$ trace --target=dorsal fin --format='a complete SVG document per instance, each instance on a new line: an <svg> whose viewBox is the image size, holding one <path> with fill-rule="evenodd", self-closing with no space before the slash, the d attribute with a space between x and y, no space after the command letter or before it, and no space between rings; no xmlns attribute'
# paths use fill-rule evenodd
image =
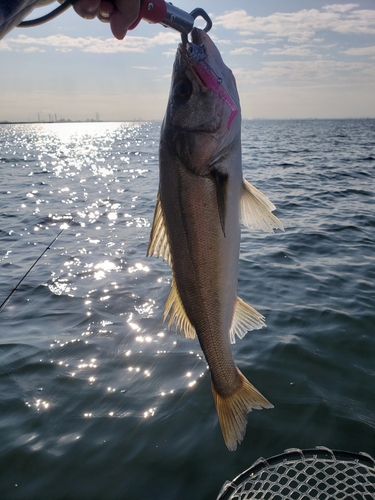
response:
<svg viewBox="0 0 375 500"><path fill-rule="evenodd" d="M235 305L232 323L230 331L230 342L235 344L235 334L241 339L245 336L247 332L256 329L260 329L266 326L264 316L263 316L253 308L238 297L237 298Z"/></svg>
<svg viewBox="0 0 375 500"><path fill-rule="evenodd" d="M147 256L156 255L157 257L161 256L172 268L173 275L173 269L169 243L167 230L164 218L164 214L160 197L160 192L158 192L157 199L147 253ZM174 278L172 280L171 291L166 302L163 319L165 321L170 311L170 318L168 324L168 329L175 323L177 329L187 338L194 339L196 335L195 330L187 316L177 289Z"/></svg>
<svg viewBox="0 0 375 500"><path fill-rule="evenodd" d="M163 210L160 197L160 191L158 191L156 204L155 208L153 221L147 252L147 256L156 255L154 256L161 257L167 261L171 267L171 256L169 243L167 229L165 223Z"/></svg>
<svg viewBox="0 0 375 500"><path fill-rule="evenodd" d="M250 229L259 228L264 231L272 233L274 229L279 229L284 230L283 223L275 216L272 213L276 208L268 198L245 179L243 181L242 194L240 204L240 219L243 224Z"/></svg>
<svg viewBox="0 0 375 500"><path fill-rule="evenodd" d="M196 335L196 332L187 315L183 305L174 279L172 278L171 291L166 302L165 307L163 318L163 321L165 321L170 311L170 316L168 324L169 329L175 322L176 329L181 331L185 338L194 339Z"/></svg>

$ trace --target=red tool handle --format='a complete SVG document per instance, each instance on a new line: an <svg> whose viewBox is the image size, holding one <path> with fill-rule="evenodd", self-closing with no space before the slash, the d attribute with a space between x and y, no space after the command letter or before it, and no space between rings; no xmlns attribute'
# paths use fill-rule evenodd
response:
<svg viewBox="0 0 375 500"><path fill-rule="evenodd" d="M152 24L161 23L165 19L167 11L167 7L164 0L142 0L141 5L140 12L138 17L134 23L128 29L133 30L139 23L143 18L147 21Z"/></svg>

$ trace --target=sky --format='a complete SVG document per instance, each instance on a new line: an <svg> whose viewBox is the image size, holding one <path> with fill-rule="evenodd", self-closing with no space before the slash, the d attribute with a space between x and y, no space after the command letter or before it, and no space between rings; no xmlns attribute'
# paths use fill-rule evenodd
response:
<svg viewBox="0 0 375 500"><path fill-rule="evenodd" d="M249 119L338 118L375 118L375 0L336 3L322 0L199 0L174 0L174 5L188 12L199 6L208 12L214 24L209 34L219 49L226 64L232 69L237 81L243 117ZM168 98L173 61L180 36L172 30L143 21L121 41L113 39L108 25L96 20L83 20L70 8L66 13L39 27L12 30L0 42L0 121L48 121L50 115L59 119L83 120L99 118L104 121L141 119L158 120L163 118ZM35 9L30 18L34 18L52 9Z"/></svg>

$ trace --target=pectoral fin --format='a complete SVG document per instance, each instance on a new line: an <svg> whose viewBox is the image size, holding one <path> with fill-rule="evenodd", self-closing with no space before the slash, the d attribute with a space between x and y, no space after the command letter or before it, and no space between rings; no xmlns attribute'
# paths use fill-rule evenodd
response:
<svg viewBox="0 0 375 500"><path fill-rule="evenodd" d="M190 339L194 339L196 335L196 332L187 315L178 292L174 279L172 281L171 291L168 298L166 302L163 318L163 321L165 321L170 311L170 318L168 324L168 329L175 323L177 330L180 330L184 337Z"/></svg>
<svg viewBox="0 0 375 500"><path fill-rule="evenodd" d="M247 331L255 330L256 329L260 329L266 326L264 316L262 315L253 308L237 296L233 317L232 324L230 331L230 342L235 344L235 337L236 335L241 339L246 335Z"/></svg>
<svg viewBox="0 0 375 500"><path fill-rule="evenodd" d="M259 228L267 232L273 233L274 228L284 230L283 223L275 216L272 213L276 208L270 200L262 193L246 180L244 178L240 206L240 218L243 224L250 229Z"/></svg>
<svg viewBox="0 0 375 500"><path fill-rule="evenodd" d="M216 169L212 169L211 173L215 181L217 202L220 221L223 233L225 238L225 223L227 208L227 193L228 175L222 173Z"/></svg>
<svg viewBox="0 0 375 500"><path fill-rule="evenodd" d="M158 257L162 257L171 267L171 256L169 243L167 230L164 218L164 215L160 197L160 192L158 192L157 199L152 227L148 246L147 255L148 256L154 255Z"/></svg>

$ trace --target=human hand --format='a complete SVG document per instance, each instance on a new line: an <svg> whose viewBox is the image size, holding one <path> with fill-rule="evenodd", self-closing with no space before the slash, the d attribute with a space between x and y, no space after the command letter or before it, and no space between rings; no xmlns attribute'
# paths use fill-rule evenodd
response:
<svg viewBox="0 0 375 500"><path fill-rule="evenodd" d="M74 5L74 9L78 15L86 19L92 19L96 17L101 21L110 24L112 32L115 38L122 40L125 36L129 27L138 17L140 9L140 0L78 0Z"/></svg>

